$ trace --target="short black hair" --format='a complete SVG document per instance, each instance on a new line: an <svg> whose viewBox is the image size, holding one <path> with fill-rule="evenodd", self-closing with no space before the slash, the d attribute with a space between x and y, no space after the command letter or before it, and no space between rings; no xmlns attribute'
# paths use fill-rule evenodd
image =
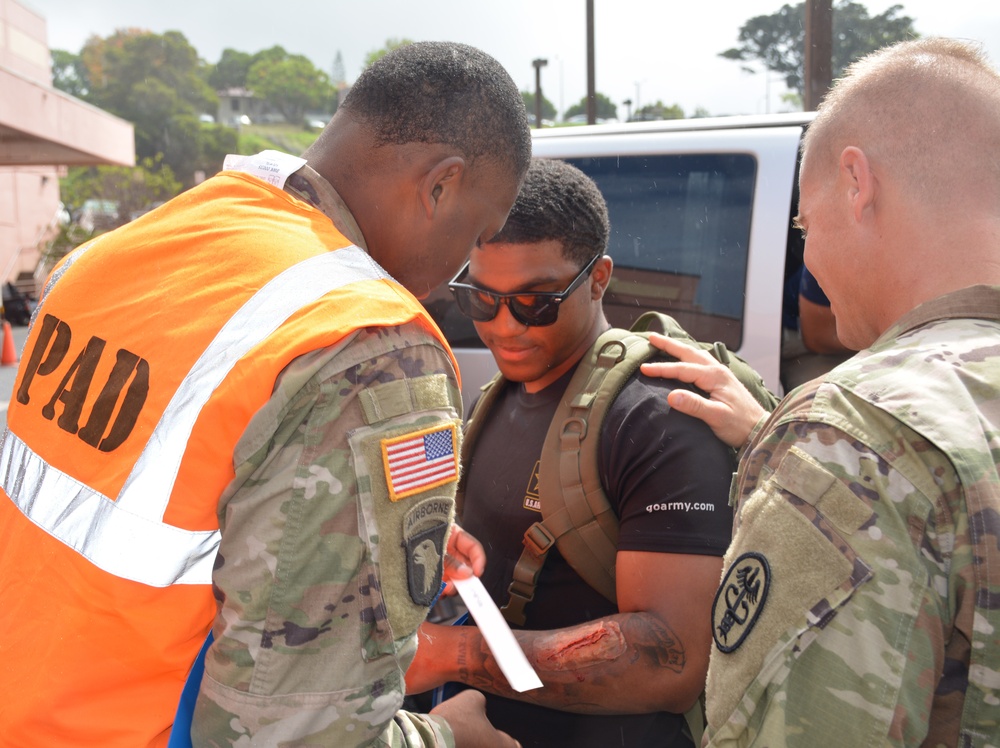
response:
<svg viewBox="0 0 1000 748"><path fill-rule="evenodd" d="M562 243L565 257L576 262L582 267L593 257L606 251L609 235L609 221L606 203L602 194L592 179L575 167L561 160L532 158L519 194L503 228L489 243L506 243L527 244L556 239Z"/></svg>
<svg viewBox="0 0 1000 748"><path fill-rule="evenodd" d="M445 42L419 42L400 47L388 53L368 67L351 87L340 107L366 123L379 145L400 145L414 142L447 144L456 147L471 163L482 156L509 167L518 180L524 174L531 156L531 141L526 109L517 87L507 72L495 59L478 49L464 44Z"/></svg>

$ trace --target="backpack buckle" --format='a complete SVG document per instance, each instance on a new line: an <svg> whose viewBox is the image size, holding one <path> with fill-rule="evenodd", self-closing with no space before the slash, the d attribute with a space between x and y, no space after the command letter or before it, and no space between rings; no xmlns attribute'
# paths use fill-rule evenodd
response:
<svg viewBox="0 0 1000 748"><path fill-rule="evenodd" d="M523 539L523 543L528 550L536 556L545 556L555 543L557 538L540 522L534 522L525 533Z"/></svg>

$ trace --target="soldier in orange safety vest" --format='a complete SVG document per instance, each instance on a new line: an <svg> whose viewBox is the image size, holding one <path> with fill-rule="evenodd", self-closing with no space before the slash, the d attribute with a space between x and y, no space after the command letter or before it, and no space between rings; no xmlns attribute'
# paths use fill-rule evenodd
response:
<svg viewBox="0 0 1000 748"><path fill-rule="evenodd" d="M446 554L481 572L482 547L452 526L461 408L456 364L440 331L418 300L456 271L476 243L490 239L503 225L530 158L529 130L519 90L495 60L474 48L450 43L420 43L401 48L365 70L322 135L300 158L272 151L227 159L224 171L139 219L75 250L54 269L47 283L23 352L0 448L0 732L6 745L165 746L184 681L210 629L213 634L190 730L194 744L427 745L515 745L486 721L480 697L444 705L428 716L401 712L404 673L415 652L415 634L442 582Z"/></svg>

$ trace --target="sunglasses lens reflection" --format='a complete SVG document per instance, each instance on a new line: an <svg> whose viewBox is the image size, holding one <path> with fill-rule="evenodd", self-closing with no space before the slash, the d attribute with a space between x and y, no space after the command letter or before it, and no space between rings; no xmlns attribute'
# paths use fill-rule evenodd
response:
<svg viewBox="0 0 1000 748"><path fill-rule="evenodd" d="M468 287L452 288L457 305L461 312L475 321L489 321L495 317L499 306L498 300L490 295Z"/></svg>
<svg viewBox="0 0 1000 748"><path fill-rule="evenodd" d="M554 323L557 317L559 306L546 297L526 296L511 299L509 306L514 317L523 324L530 326L545 326Z"/></svg>

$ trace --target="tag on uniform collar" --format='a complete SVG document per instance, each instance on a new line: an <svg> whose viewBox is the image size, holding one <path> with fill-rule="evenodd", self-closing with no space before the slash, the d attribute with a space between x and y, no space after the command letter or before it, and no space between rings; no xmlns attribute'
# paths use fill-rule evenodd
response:
<svg viewBox="0 0 1000 748"><path fill-rule="evenodd" d="M223 171L235 171L249 174L279 188L283 188L288 177L307 163L305 159L273 150L266 150L255 155L247 156L230 154L226 156L223 166Z"/></svg>

